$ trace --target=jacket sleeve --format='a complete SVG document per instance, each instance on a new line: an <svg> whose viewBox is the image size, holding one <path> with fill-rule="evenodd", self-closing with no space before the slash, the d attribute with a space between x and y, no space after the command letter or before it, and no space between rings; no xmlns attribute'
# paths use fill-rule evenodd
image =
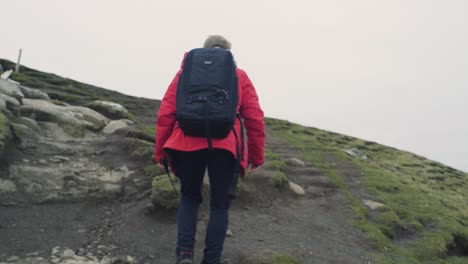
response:
<svg viewBox="0 0 468 264"><path fill-rule="evenodd" d="M180 69L169 86L164 96L162 101L157 115L156 128L155 156L156 162L162 163L160 162L165 156L164 152L163 147L165 143L172 133L176 119L176 95L178 82L181 71Z"/></svg>
<svg viewBox="0 0 468 264"><path fill-rule="evenodd" d="M258 97L255 88L245 72L241 71L242 99L241 105L239 111L244 120L245 127L247 131L248 143L248 163L256 167L261 166L264 162L264 147L265 135L264 114L260 106Z"/></svg>

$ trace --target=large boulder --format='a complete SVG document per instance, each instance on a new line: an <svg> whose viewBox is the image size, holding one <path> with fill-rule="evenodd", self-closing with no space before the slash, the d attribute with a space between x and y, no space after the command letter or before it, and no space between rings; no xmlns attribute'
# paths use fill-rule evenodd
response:
<svg viewBox="0 0 468 264"><path fill-rule="evenodd" d="M33 202L40 203L51 201L67 201L80 200L86 198L114 198L122 193L122 183L132 172L125 166L118 168L111 168L103 167L101 164L85 158L75 159L59 156L44 158L28 160L20 163L10 165L9 170L9 179L16 185L17 189L22 191L26 195L32 198ZM7 187L12 190L11 183Z"/></svg>
<svg viewBox="0 0 468 264"><path fill-rule="evenodd" d="M4 94L15 98L20 101L24 98L24 94L21 92L20 85L16 83L12 82L8 80L0 79L0 94Z"/></svg>
<svg viewBox="0 0 468 264"><path fill-rule="evenodd" d="M111 119L120 119L127 118L128 116L128 110L120 104L112 102L96 100L88 104L87 106L92 109L98 112Z"/></svg>
<svg viewBox="0 0 468 264"><path fill-rule="evenodd" d="M84 127L98 131L108 124L108 119L94 110L85 107L73 106L64 106L56 105L46 100L24 99L23 104L20 109L23 116L27 116L34 117L35 120L40 121L54 122L61 124L67 124Z"/></svg>
<svg viewBox="0 0 468 264"><path fill-rule="evenodd" d="M34 89L23 86L19 85L21 86L19 86L22 93L24 94L25 98L35 99L50 100L48 94L37 89Z"/></svg>

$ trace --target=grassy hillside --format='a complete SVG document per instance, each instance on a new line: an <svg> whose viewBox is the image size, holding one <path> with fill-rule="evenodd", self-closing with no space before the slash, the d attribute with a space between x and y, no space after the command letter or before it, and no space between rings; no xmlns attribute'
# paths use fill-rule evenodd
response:
<svg viewBox="0 0 468 264"><path fill-rule="evenodd" d="M302 152L303 158L310 162L333 181L349 197L349 204L355 216L351 223L364 232L374 248L374 254L379 263L468 263L468 174L417 155L375 143L310 127L305 127L285 121L267 118L266 123L270 136L283 138ZM154 120L160 101L133 97L78 82L55 75L23 67L20 74L14 74L12 78L31 88L37 88L47 92L52 99L66 102L71 104L84 105L96 99L113 101L124 105L142 128L134 136L154 142ZM274 150L267 150L268 165L278 169L278 185L284 180L283 163ZM136 146L132 154L150 160L153 147L146 143L142 146ZM382 204L379 209L372 210L364 205L363 200L371 200ZM0 113L0 140L2 136L5 119ZM0 60L7 70L13 66L12 62ZM148 175L157 168L153 165L146 168ZM353 157L345 151L357 154Z"/></svg>
<svg viewBox="0 0 468 264"><path fill-rule="evenodd" d="M23 85L32 88L40 89L48 94L51 99L64 102L75 105L85 105L95 100L106 100L115 102L121 104L132 113L137 116L140 121L147 125L153 125L156 111L159 107L160 101L130 96L114 91L108 90L102 88L61 77L51 73L47 73L38 71L21 65L20 73L14 73L10 78L19 82ZM0 59L0 64L2 64L5 70L14 69L14 63L8 60ZM154 89L163 89L159 87L154 87Z"/></svg>
<svg viewBox="0 0 468 264"><path fill-rule="evenodd" d="M373 243L377 252L376 257L380 263L468 263L468 174L417 155L371 142L314 128L310 128L275 119L268 119L267 124L273 135L286 139L302 151L305 158L321 169L329 177L346 193L356 217L352 223L365 232L367 236ZM370 199L385 205L373 211L363 205L362 199ZM361 158L348 155L345 151L351 149L360 152Z"/></svg>

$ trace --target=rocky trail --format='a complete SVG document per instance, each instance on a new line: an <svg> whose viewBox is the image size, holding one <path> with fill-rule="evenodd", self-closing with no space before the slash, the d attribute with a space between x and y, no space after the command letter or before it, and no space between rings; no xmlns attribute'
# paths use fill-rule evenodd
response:
<svg viewBox="0 0 468 264"><path fill-rule="evenodd" d="M76 106L50 99L48 95L38 90L21 86L14 82L0 80L0 104L4 115L8 117L11 135L0 151L0 264L99 263L173 263L176 231L176 209L163 209L155 203L161 190L152 183L154 175L148 171L153 146L151 139L132 136L141 126L126 118L131 117L123 106L113 102L95 101L88 106ZM299 151L282 139L271 135L268 130L266 148L273 153L262 168L240 181L237 198L233 203L230 218L229 233L225 245L225 254L232 262L241 264L270 263L271 256L281 254L295 256L303 264L324 263L372 263L366 253L367 246L362 234L351 226L352 215L344 195L311 162L304 162ZM200 261L209 209L206 205L209 198L207 194L199 216L195 260ZM150 119L146 110L144 119Z"/></svg>
<svg viewBox="0 0 468 264"><path fill-rule="evenodd" d="M6 263L173 263L175 229L175 211L158 211L149 207L149 197L124 201L125 193L121 192L129 181L121 181L127 177L138 177L137 173L131 176L132 164L118 162L121 167L114 170L108 169L118 164L107 164L103 158L115 152L116 148L106 148L112 140L105 137L97 136L81 141L49 141L45 138L23 145L21 159L11 165L13 172L20 169L26 183L32 175L28 171L40 172L46 170L48 175L64 175L67 184L53 192L49 189L42 194L28 185L19 188L31 193L29 200L22 200L18 206L11 203L0 209L0 259ZM304 187L305 195L298 195L287 189L276 190L272 186L267 197L260 195L249 200L241 196L233 205L230 220L232 235L227 238L225 251L227 256L236 263L251 263L265 255L280 253L295 256L303 263L368 263L362 244L361 234L352 228L348 220L352 217L346 206L346 200L330 182L309 164L286 166L286 176L297 184ZM299 161L299 153L284 142L269 139L267 147L278 151L283 160L293 159ZM197 239L198 252L202 252L204 226L209 218L207 208L202 208ZM248 186L264 185L267 180L259 170L259 175L253 175L241 183ZM78 179L102 172L101 177L109 182L94 180L86 184ZM257 195L255 191L246 195L253 197ZM31 154L31 150L39 150L43 152ZM146 190L152 188L147 180Z"/></svg>

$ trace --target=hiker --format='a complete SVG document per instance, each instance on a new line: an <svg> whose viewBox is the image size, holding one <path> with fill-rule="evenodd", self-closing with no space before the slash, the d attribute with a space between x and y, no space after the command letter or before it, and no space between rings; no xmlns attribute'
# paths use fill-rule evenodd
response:
<svg viewBox="0 0 468 264"><path fill-rule="evenodd" d="M169 86L161 103L157 118L155 156L156 161L161 166L169 164L175 175L179 178L181 185L181 198L177 216L177 239L176 254L177 264L192 264L193 260L198 209L202 199L201 193L204 175L207 167L210 184L210 215L205 238L205 246L202 264L211 264L228 263L221 260L228 223L230 202L234 195L238 176L244 176L248 168L255 170L264 163L264 117L255 88L245 72L236 67L230 51L231 43L222 36L214 35L207 38L203 47L186 53L180 69ZM214 119L220 115L228 116L232 122L218 122ZM244 144L244 126L246 130L247 146ZM208 107L217 107L215 111Z"/></svg>

